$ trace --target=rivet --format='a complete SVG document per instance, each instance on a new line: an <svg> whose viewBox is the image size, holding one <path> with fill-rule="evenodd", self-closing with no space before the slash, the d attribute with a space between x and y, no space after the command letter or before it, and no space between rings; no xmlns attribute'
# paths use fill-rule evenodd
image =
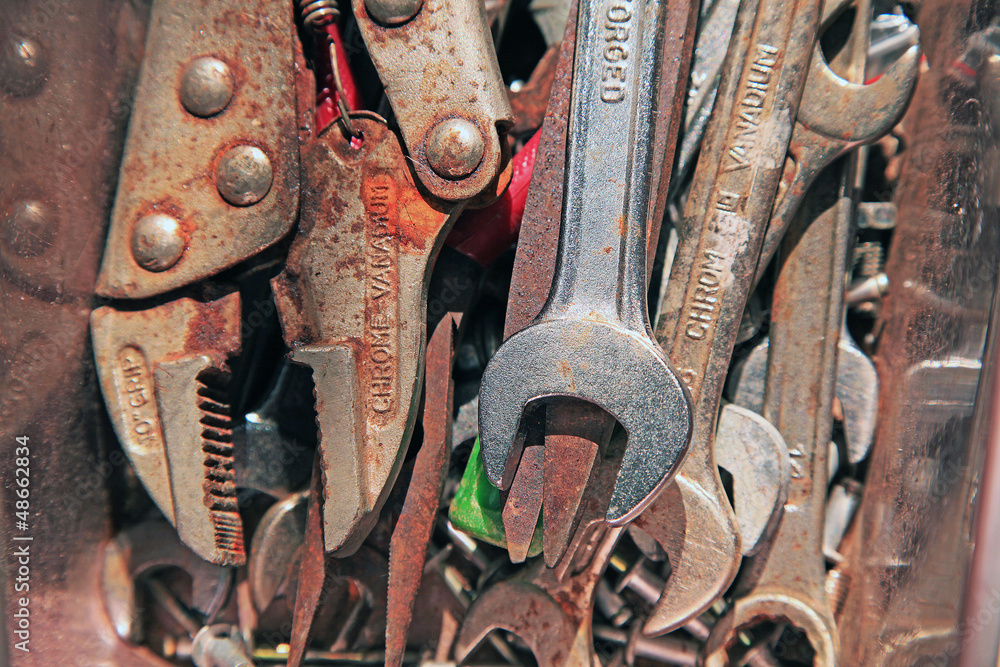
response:
<svg viewBox="0 0 1000 667"><path fill-rule="evenodd" d="M229 104L234 90L234 82L230 69L227 64L213 57L201 57L194 60L185 68L180 85L180 100L187 111L195 116L206 117L217 114Z"/></svg>
<svg viewBox="0 0 1000 667"><path fill-rule="evenodd" d="M21 36L12 36L5 40L0 55L0 85L8 94L16 96L31 96L43 87L49 72L49 60L43 47L35 40Z"/></svg>
<svg viewBox="0 0 1000 667"><path fill-rule="evenodd" d="M472 174L482 161L485 149L484 138L475 124L463 118L450 118L440 122L429 133L426 146L426 154L429 165L440 177L451 180L457 180Z"/></svg>
<svg viewBox="0 0 1000 667"><path fill-rule="evenodd" d="M133 233L131 245L132 254L136 262L145 269L152 272L158 272L170 269L181 257L185 248L183 233L177 220L167 215L159 214L151 214L140 219Z"/></svg>
<svg viewBox="0 0 1000 667"><path fill-rule="evenodd" d="M216 170L216 180L218 191L225 200L234 206L249 206L262 200L271 187L273 172L270 161L265 153L257 147L248 145L241 145L229 149L221 159Z"/></svg>
<svg viewBox="0 0 1000 667"><path fill-rule="evenodd" d="M4 245L16 254L25 257L36 257L45 252L51 245L55 237L56 229L55 219L49 207L36 200L22 200L14 203L4 217L2 235Z"/></svg>
<svg viewBox="0 0 1000 667"><path fill-rule="evenodd" d="M419 13L423 0L365 0L365 6L369 14L375 21L388 26L396 26L407 22Z"/></svg>

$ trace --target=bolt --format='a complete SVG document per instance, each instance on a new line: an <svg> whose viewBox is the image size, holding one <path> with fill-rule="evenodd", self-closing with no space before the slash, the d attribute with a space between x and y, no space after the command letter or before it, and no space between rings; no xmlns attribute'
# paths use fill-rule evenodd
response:
<svg viewBox="0 0 1000 667"><path fill-rule="evenodd" d="M482 161L485 149L484 139L478 128L471 121L460 118L449 118L440 122L430 131L427 141L426 154L429 165L440 177L451 180L459 180L473 173Z"/></svg>
<svg viewBox="0 0 1000 667"><path fill-rule="evenodd" d="M172 217L161 214L151 214L140 219L133 232L131 248L135 261L146 270L153 272L159 272L170 268L179 260L185 249L184 238L178 222Z"/></svg>
<svg viewBox="0 0 1000 667"><path fill-rule="evenodd" d="M398 26L412 19L421 10L423 0L366 0L365 5L369 15L376 21L386 26Z"/></svg>
<svg viewBox="0 0 1000 667"><path fill-rule="evenodd" d="M247 206L255 204L264 198L271 187L273 172L270 160L261 149L250 145L241 145L229 149L221 159L216 170L216 180L219 193L226 201L235 206Z"/></svg>
<svg viewBox="0 0 1000 667"><path fill-rule="evenodd" d="M224 62L212 57L199 57L188 64L183 73L179 94L181 102L187 111L196 116L205 117L217 114L228 105L233 95L234 83L230 69Z"/></svg>
<svg viewBox="0 0 1000 667"><path fill-rule="evenodd" d="M12 36L5 40L0 55L0 86L11 95L25 97L38 92L44 84L49 72L49 63L47 55L39 43L27 37Z"/></svg>
<svg viewBox="0 0 1000 667"><path fill-rule="evenodd" d="M45 252L51 245L54 239L56 230L56 221L49 207L36 200L22 200L14 203L8 211L3 221L2 236L4 243L12 252L24 257L36 257Z"/></svg>

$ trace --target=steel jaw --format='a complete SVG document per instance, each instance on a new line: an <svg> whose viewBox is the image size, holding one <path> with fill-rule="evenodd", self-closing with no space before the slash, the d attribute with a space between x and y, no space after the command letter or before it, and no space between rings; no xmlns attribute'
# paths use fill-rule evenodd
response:
<svg viewBox="0 0 1000 667"><path fill-rule="evenodd" d="M573 396L602 407L619 421L629 434L629 440L607 511L607 521L617 526L632 520L654 497L685 452L690 435L691 423L689 403L680 383L660 349L624 327L592 320L556 319L539 322L509 338L494 356L482 382L480 401L492 409L480 411L480 434L491 436L490 446L481 448L484 467L490 480L498 486L509 486L519 454L515 447L522 414L531 400L547 396ZM662 390L650 391L651 386Z"/></svg>
<svg viewBox="0 0 1000 667"><path fill-rule="evenodd" d="M237 353L240 346L240 297L234 293L207 303L184 298L143 310L129 311L103 306L91 315L92 336L101 388L118 438L135 470L161 511L176 527L181 540L205 560L222 565L243 565L246 559L242 523L237 504L227 389L228 375L227 358Z"/></svg>
<svg viewBox="0 0 1000 667"><path fill-rule="evenodd" d="M381 119L361 116L352 119L364 137L359 146L333 129L324 134L306 151L302 217L298 234L291 246L285 270L272 283L286 342L292 349L291 358L313 370L324 484L324 549L343 557L354 552L370 531L403 459L414 427L426 338L426 298L431 266L463 203L442 203L428 197L417 185L398 140Z"/></svg>

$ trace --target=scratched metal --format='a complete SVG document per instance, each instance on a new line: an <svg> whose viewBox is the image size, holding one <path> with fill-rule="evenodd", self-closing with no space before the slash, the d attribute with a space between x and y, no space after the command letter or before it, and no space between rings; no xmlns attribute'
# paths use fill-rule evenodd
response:
<svg viewBox="0 0 1000 667"><path fill-rule="evenodd" d="M468 199L487 189L503 170L509 157L505 135L514 119L500 72L483 2L476 0L423 0L417 15L401 25L386 26L372 20L363 1L352 2L359 28L400 126L404 141L420 181L434 196L451 201ZM428 139L437 123L450 118L458 118L471 122L479 132L484 144L483 157L474 171L462 178L451 180L441 177L430 166L427 155Z"/></svg>
<svg viewBox="0 0 1000 667"><path fill-rule="evenodd" d="M357 148L335 128L322 135L304 155L305 181L300 229L290 248L285 270L271 282L283 329L293 360L313 370L320 439L321 464L325 476L324 531L326 550L348 554L358 547L371 529L405 455L414 426L424 362L426 299L433 262L462 205L428 199L417 186L397 138L380 120L360 116L352 120L365 137Z"/></svg>
<svg viewBox="0 0 1000 667"><path fill-rule="evenodd" d="M99 379L115 432L134 469L165 516L177 527L183 541L206 560L222 564L243 565L246 559L242 523L237 504L231 428L226 381L228 373L227 357L237 353L240 345L240 299L235 293L208 303L183 298L143 310L121 310L107 305L93 312L91 319L92 335Z"/></svg>
<svg viewBox="0 0 1000 667"><path fill-rule="evenodd" d="M425 559L440 505L451 452L452 420L454 397L452 370L454 358L454 341L461 316L450 312L437 326L428 344L423 423L423 442L416 458L405 501L392 535L389 560L385 664L397 667L402 664L417 594L421 585Z"/></svg>

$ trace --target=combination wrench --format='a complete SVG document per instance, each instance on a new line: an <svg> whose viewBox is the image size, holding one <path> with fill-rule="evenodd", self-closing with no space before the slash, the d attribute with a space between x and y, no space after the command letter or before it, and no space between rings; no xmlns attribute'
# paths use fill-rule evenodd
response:
<svg viewBox="0 0 1000 667"><path fill-rule="evenodd" d="M580 3L570 117L565 192L558 257L547 302L532 324L507 339L492 358L482 378L479 418L482 460L490 482L504 489L511 485L524 441L519 429L525 409L536 399L554 396L579 398L602 407L622 424L630 436L605 516L611 524L620 526L634 518L671 477L687 447L691 431L691 408L684 388L651 333L646 302L647 215L655 152L650 130L660 110L656 87L647 83L658 80L666 5L658 0L615 0Z"/></svg>
<svg viewBox="0 0 1000 667"><path fill-rule="evenodd" d="M874 140L893 126L905 108L915 83L919 51L914 46L880 79L869 87L852 84L833 73L812 40L821 25L818 1L802 0L790 6L773 0L745 0L740 8L714 115L709 127L684 215L683 229L692 231L680 239L656 335L689 387L694 403L694 438L676 479L678 492L663 495L666 514L685 517L685 526L672 530L665 548L671 558L672 574L644 630L648 635L669 632L705 610L732 581L740 564L741 542L736 520L719 478L714 451L714 432L723 385L746 299L757 279L760 253L768 225L783 233L817 173L849 148ZM807 62L809 86L803 96Z"/></svg>
<svg viewBox="0 0 1000 667"><path fill-rule="evenodd" d="M831 605L824 586L825 570L822 549L828 466L827 455L832 429L839 335L843 314L843 293L848 247L853 232L851 216L841 214L840 207L851 205L835 191L834 206L825 209L819 198L827 193L819 189L796 218L785 242L789 250L775 285L764 409L764 416L776 426L789 445L792 470L788 496L780 524L766 548L743 569L735 602L716 624L706 646L706 666L715 667L729 664L728 647L735 641L737 632L757 620L782 619L804 630L816 654L816 665L836 666L839 644ZM815 299L816 289L831 296L823 301ZM833 179L829 185L841 188L840 179Z"/></svg>

